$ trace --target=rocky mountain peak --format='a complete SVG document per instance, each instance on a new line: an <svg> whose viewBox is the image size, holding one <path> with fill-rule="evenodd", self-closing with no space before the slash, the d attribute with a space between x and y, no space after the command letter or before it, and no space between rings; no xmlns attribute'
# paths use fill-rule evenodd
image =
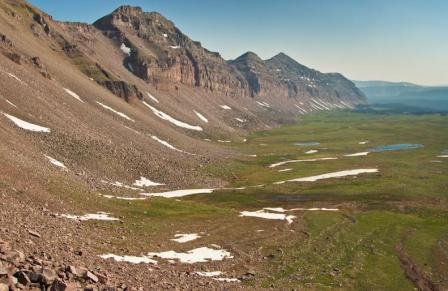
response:
<svg viewBox="0 0 448 291"><path fill-rule="evenodd" d="M250 51L245 53L233 61L234 62L255 62L259 63L264 61L255 53Z"/></svg>

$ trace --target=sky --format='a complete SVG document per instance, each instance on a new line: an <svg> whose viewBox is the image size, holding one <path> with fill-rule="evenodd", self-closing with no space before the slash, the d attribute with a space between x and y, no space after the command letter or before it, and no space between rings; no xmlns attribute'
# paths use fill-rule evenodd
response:
<svg viewBox="0 0 448 291"><path fill-rule="evenodd" d="M371 80L406 81L424 85L448 85L448 1L444 0L79 0L75 1L55 0L29 0L29 2L40 8L58 20L87 22L91 23L122 5L140 6L146 11L156 11L173 21L180 30L194 40L200 41L207 49L218 52L226 59L233 59L248 51L253 51L265 60L280 52L284 52L306 66L325 72L339 72L354 80Z"/></svg>

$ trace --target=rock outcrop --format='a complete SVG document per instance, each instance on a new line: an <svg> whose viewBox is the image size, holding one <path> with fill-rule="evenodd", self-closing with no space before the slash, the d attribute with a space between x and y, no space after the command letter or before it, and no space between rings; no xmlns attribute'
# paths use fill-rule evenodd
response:
<svg viewBox="0 0 448 291"><path fill-rule="evenodd" d="M209 51L185 35L171 22L158 13L154 12L145 12L139 7L123 6L95 22L94 26L114 41L123 50L123 65L132 73L147 82L155 83L166 82L177 82L202 88L214 93L230 96L244 97L267 96L291 97L300 99L314 97L351 100L357 103L365 103L365 97L350 81L339 74L324 74L301 65L291 58L282 53L266 61L262 60L255 53L247 53L233 61L227 62L217 53Z"/></svg>

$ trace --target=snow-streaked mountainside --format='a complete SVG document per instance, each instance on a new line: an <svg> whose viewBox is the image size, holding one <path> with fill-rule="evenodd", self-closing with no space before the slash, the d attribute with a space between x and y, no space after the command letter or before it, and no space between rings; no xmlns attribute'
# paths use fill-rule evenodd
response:
<svg viewBox="0 0 448 291"><path fill-rule="evenodd" d="M231 154L222 150L218 140L241 142L249 130L267 128L293 120L299 115L326 110L349 108L365 103L365 98L351 82L339 74L324 74L301 65L283 53L263 62L254 54L248 53L233 61L227 62L217 53L210 52L186 36L171 22L156 12L146 13L139 8L123 6L92 24L53 21L52 17L23 1L7 0L0 4L1 51L0 60L0 103L2 136L2 147L10 149L11 155L1 160L19 172L25 168L48 168L40 153L44 153L64 162L72 173L84 173L71 178L81 180L91 177L93 183L102 179L133 179L138 176L152 174L150 178L169 184L188 184L202 178L200 170L204 163L214 163ZM45 134L30 134L22 129L24 123L52 130ZM222 183L209 175L204 182L212 185ZM14 159L19 152L27 152L18 164Z"/></svg>

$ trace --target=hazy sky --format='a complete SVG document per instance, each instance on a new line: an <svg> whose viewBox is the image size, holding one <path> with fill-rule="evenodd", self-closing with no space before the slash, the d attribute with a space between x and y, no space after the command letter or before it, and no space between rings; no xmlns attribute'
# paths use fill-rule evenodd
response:
<svg viewBox="0 0 448 291"><path fill-rule="evenodd" d="M263 58L269 58L280 52L284 52L303 64L325 72L340 72L352 79L367 80L409 81L415 83L432 85L441 84L448 85L448 0L78 0L74 1L46 0L29 0L34 4L59 20L81 21L90 23L113 10L120 5L126 4L140 6L147 11L158 11L171 20L186 34L195 40L201 41L203 46L213 51L218 51L225 59L233 59L247 51L253 51Z"/></svg>

